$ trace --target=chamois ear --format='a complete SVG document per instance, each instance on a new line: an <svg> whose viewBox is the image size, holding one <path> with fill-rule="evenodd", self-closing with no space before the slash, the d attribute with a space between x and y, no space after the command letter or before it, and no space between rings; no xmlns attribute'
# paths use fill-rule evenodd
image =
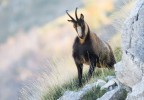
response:
<svg viewBox="0 0 144 100"><path fill-rule="evenodd" d="M80 16L81 21L82 20L84 20L84 15L82 13Z"/></svg>

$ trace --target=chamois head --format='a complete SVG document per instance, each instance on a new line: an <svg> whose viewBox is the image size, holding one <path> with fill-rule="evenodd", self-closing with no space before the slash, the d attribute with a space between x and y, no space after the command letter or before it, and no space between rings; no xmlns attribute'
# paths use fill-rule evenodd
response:
<svg viewBox="0 0 144 100"><path fill-rule="evenodd" d="M84 20L84 15L82 14L80 14L80 18L78 18L77 13L77 9L76 7L75 14L76 19L73 18L68 12L68 10L66 10L66 12L71 19L72 20L68 20L68 21L73 23L73 27L74 27L77 33L79 38L81 39L85 39L86 36L88 32L88 27Z"/></svg>

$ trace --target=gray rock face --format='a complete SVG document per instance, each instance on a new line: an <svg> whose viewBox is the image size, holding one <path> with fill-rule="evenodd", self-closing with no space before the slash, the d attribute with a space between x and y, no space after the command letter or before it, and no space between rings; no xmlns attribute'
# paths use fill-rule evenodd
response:
<svg viewBox="0 0 144 100"><path fill-rule="evenodd" d="M133 92L129 94L127 98L127 100L144 100L144 77L141 82L140 82L134 86L133 86L132 91Z"/></svg>
<svg viewBox="0 0 144 100"><path fill-rule="evenodd" d="M132 11L130 15L127 19L124 24L122 35L122 49L123 53L122 60L118 63L115 65L116 75L119 81L125 85L130 87L132 88L132 92L128 94L127 100L144 100L144 63L144 2L143 0L139 0L136 2L136 6L132 9Z"/></svg>
<svg viewBox="0 0 144 100"><path fill-rule="evenodd" d="M121 82L126 84L127 85L131 87L140 82L143 76L144 70L144 56L143 58L144 50L144 44L143 46L144 40L144 6L144 1L142 0L138 0L136 5L134 9L132 10L131 14L127 19L124 24L122 36L122 50L123 52L122 61L117 64L116 63L115 69L116 67L116 73L117 77Z"/></svg>

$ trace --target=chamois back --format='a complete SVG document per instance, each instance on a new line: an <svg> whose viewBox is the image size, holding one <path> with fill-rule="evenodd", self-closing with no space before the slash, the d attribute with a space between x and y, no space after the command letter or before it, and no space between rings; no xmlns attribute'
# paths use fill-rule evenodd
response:
<svg viewBox="0 0 144 100"><path fill-rule="evenodd" d="M109 44L106 42L102 40L94 33L90 33L90 38L92 42L91 41L92 45L93 50L94 49L96 56L97 54L99 58L99 62L100 66L98 67L113 67L113 66L116 62L114 57L113 52Z"/></svg>

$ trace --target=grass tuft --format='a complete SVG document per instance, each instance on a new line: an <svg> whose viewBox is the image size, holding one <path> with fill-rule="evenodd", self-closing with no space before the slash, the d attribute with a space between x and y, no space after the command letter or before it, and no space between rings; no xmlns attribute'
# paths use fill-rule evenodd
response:
<svg viewBox="0 0 144 100"><path fill-rule="evenodd" d="M96 100L96 99L101 97L105 92L106 94L106 90L100 90L100 87L93 87L95 88L91 88L93 89L87 93L82 99L83 100Z"/></svg>

